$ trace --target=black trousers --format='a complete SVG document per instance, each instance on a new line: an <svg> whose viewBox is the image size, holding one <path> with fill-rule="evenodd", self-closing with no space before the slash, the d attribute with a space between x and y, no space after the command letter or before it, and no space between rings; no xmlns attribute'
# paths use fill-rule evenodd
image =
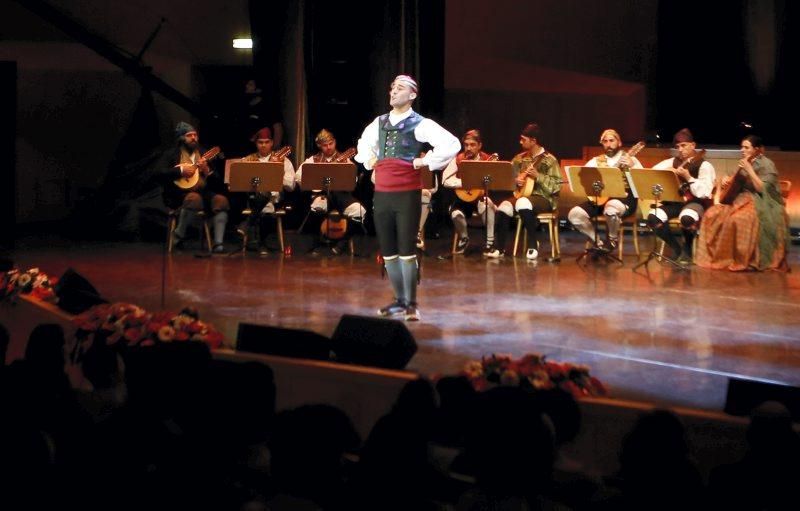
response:
<svg viewBox="0 0 800 511"><path fill-rule="evenodd" d="M398 255L403 256L411 256L416 254L416 236L418 231L421 212L421 190L413 190L398 192L375 192L373 200L375 227L381 253L384 256Z"/></svg>

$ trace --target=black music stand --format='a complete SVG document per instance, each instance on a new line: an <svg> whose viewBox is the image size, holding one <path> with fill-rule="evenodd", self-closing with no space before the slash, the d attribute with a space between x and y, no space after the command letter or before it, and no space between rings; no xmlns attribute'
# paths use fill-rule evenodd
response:
<svg viewBox="0 0 800 511"><path fill-rule="evenodd" d="M247 162L242 161L231 163L229 171L229 191L233 192L260 193L279 192L283 189L284 166L284 162Z"/></svg>
<svg viewBox="0 0 800 511"><path fill-rule="evenodd" d="M637 197L641 197L640 193L644 191L649 190L655 202L652 208L657 209L661 202L683 202L683 197L680 191L680 180L670 169L665 170L655 169L638 169L631 173L631 189ZM662 255L657 252L654 244L653 248L646 259L636 264L631 271L635 271L643 265L649 272L648 263L654 259L667 261L672 267L682 270L688 269L673 259Z"/></svg>
<svg viewBox="0 0 800 511"><path fill-rule="evenodd" d="M283 189L284 167L284 162L257 162L237 161L230 164L226 169L226 177L228 181L230 192L241 192L255 195L260 193L268 196L271 201L271 192L279 192ZM282 227L278 227L278 233L283 246L282 233ZM247 233L244 234L243 247L247 244ZM228 255L232 255L240 251L236 250ZM250 214L256 214L255 210Z"/></svg>
<svg viewBox="0 0 800 511"><path fill-rule="evenodd" d="M511 162L505 161L495 161L465 160L460 163L458 167L462 183L461 189L483 189L482 199L485 207L484 216L485 245L488 244L488 209L489 191L511 191L515 189L515 175Z"/></svg>
<svg viewBox="0 0 800 511"><path fill-rule="evenodd" d="M351 162L332 162L328 163L302 163L302 188L306 190L323 190L329 207L325 217L330 221L331 207L331 192L352 192L356 185L357 179L357 166ZM298 230L299 234L302 231L312 211L310 208ZM360 226L364 229L363 218ZM338 212L343 216L344 212Z"/></svg>
<svg viewBox="0 0 800 511"><path fill-rule="evenodd" d="M599 205L599 198L625 197L627 193L621 169L613 167L597 167L567 166L566 171L571 191L577 196L582 197L593 198L595 204ZM593 215L593 222L595 235L591 247L587 248L576 260L578 264L587 257L594 261L600 258L624 264L622 260L616 256L609 250L599 246L598 215Z"/></svg>

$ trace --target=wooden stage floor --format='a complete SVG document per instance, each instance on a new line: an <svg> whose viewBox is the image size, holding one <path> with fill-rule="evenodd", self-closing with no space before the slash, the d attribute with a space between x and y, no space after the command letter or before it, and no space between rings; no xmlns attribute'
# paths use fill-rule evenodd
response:
<svg viewBox="0 0 800 511"><path fill-rule="evenodd" d="M731 273L695 268L680 272L651 261L648 273L631 271L636 257L626 257L625 266L591 262L584 268L574 263L584 244L575 232L562 232L562 263L529 263L520 257L486 261L477 253L443 261L432 255L424 258L419 298L423 321L408 325L420 348L407 368L425 375L454 373L469 359L492 353L542 353L553 359L589 364L593 374L607 383L616 397L717 410L723 407L728 377L744 378L800 386L800 277L797 273ZM300 249L304 240L296 240L294 256L196 258L191 251L164 258L159 244L66 242L62 240L30 239L19 241L12 255L20 268L38 266L48 274L59 275L70 266L88 278L108 300L134 302L150 310L160 310L162 261L166 271L166 309L177 310L187 304L195 307L233 342L239 321L313 330L330 336L342 314L370 315L392 298L388 282L381 281L374 254L374 238L365 238L364 252L370 256L313 257ZM449 239L429 242L430 255L448 251ZM796 245L790 249L790 266L798 268L798 251ZM649 248L651 238L645 237L642 245Z"/></svg>

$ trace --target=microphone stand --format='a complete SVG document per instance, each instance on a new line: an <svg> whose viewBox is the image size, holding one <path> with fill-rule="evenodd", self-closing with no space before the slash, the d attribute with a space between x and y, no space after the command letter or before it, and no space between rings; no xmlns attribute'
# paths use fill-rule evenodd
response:
<svg viewBox="0 0 800 511"><path fill-rule="evenodd" d="M636 264L631 270L635 272L638 268L644 266L649 272L649 262L654 259L667 261L674 268L681 270L686 270L687 268L683 266L673 259L672 259L657 252L654 246L646 259ZM655 184L651 189L654 200L654 209L658 209L660 205L660 198L663 191L663 186L660 184Z"/></svg>
<svg viewBox="0 0 800 511"><path fill-rule="evenodd" d="M483 177L483 200L485 208L484 213L484 248L489 246L488 218L489 202L489 185L491 181L491 175L487 175Z"/></svg>
<svg viewBox="0 0 800 511"><path fill-rule="evenodd" d="M261 183L261 178L257 176L251 178L250 184L252 189L248 198L248 207L250 210L250 217L245 222L243 231L242 248L233 250L227 254L230 257L240 254L245 257L247 249L247 244L249 240L248 232L251 227L251 223L256 217L256 215L262 215L262 211L256 211L258 204L258 188ZM257 223L253 223L254 235L257 245L260 245L260 217ZM269 204L269 196L268 201Z"/></svg>

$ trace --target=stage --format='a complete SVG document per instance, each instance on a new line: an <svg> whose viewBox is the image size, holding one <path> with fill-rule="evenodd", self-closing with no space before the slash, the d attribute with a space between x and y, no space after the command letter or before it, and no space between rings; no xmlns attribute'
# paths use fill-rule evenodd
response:
<svg viewBox="0 0 800 511"><path fill-rule="evenodd" d="M436 257L449 251L450 237L428 241L428 255L424 256L419 297L422 322L407 324L420 348L407 367L425 376L456 373L467 360L491 353L542 353L553 359L588 364L593 374L608 384L614 397L715 410L722 409L729 376L800 386L800 278L797 273L729 273L695 268L682 272L651 261L648 271L631 272L636 256L626 256L624 265L590 261L585 267L574 262L585 246L578 233L562 230L562 260L559 264L527 262L523 257L486 260L478 252L446 259ZM58 238L28 238L18 241L12 255L19 269L37 267L55 277L71 267L89 279L107 300L132 302L152 311L161 310L163 268L166 309L178 310L187 305L197 308L203 319L216 325L233 345L239 322L308 329L330 336L343 314L370 315L392 299L388 281L382 281L375 255L375 239L369 237L356 244L363 256L313 256L305 252L309 241L287 235L295 250L292 256L249 254L200 258L192 249L165 257L161 244L74 242ZM798 268L797 246L790 247L790 267ZM644 236L641 247L649 251L652 237Z"/></svg>

